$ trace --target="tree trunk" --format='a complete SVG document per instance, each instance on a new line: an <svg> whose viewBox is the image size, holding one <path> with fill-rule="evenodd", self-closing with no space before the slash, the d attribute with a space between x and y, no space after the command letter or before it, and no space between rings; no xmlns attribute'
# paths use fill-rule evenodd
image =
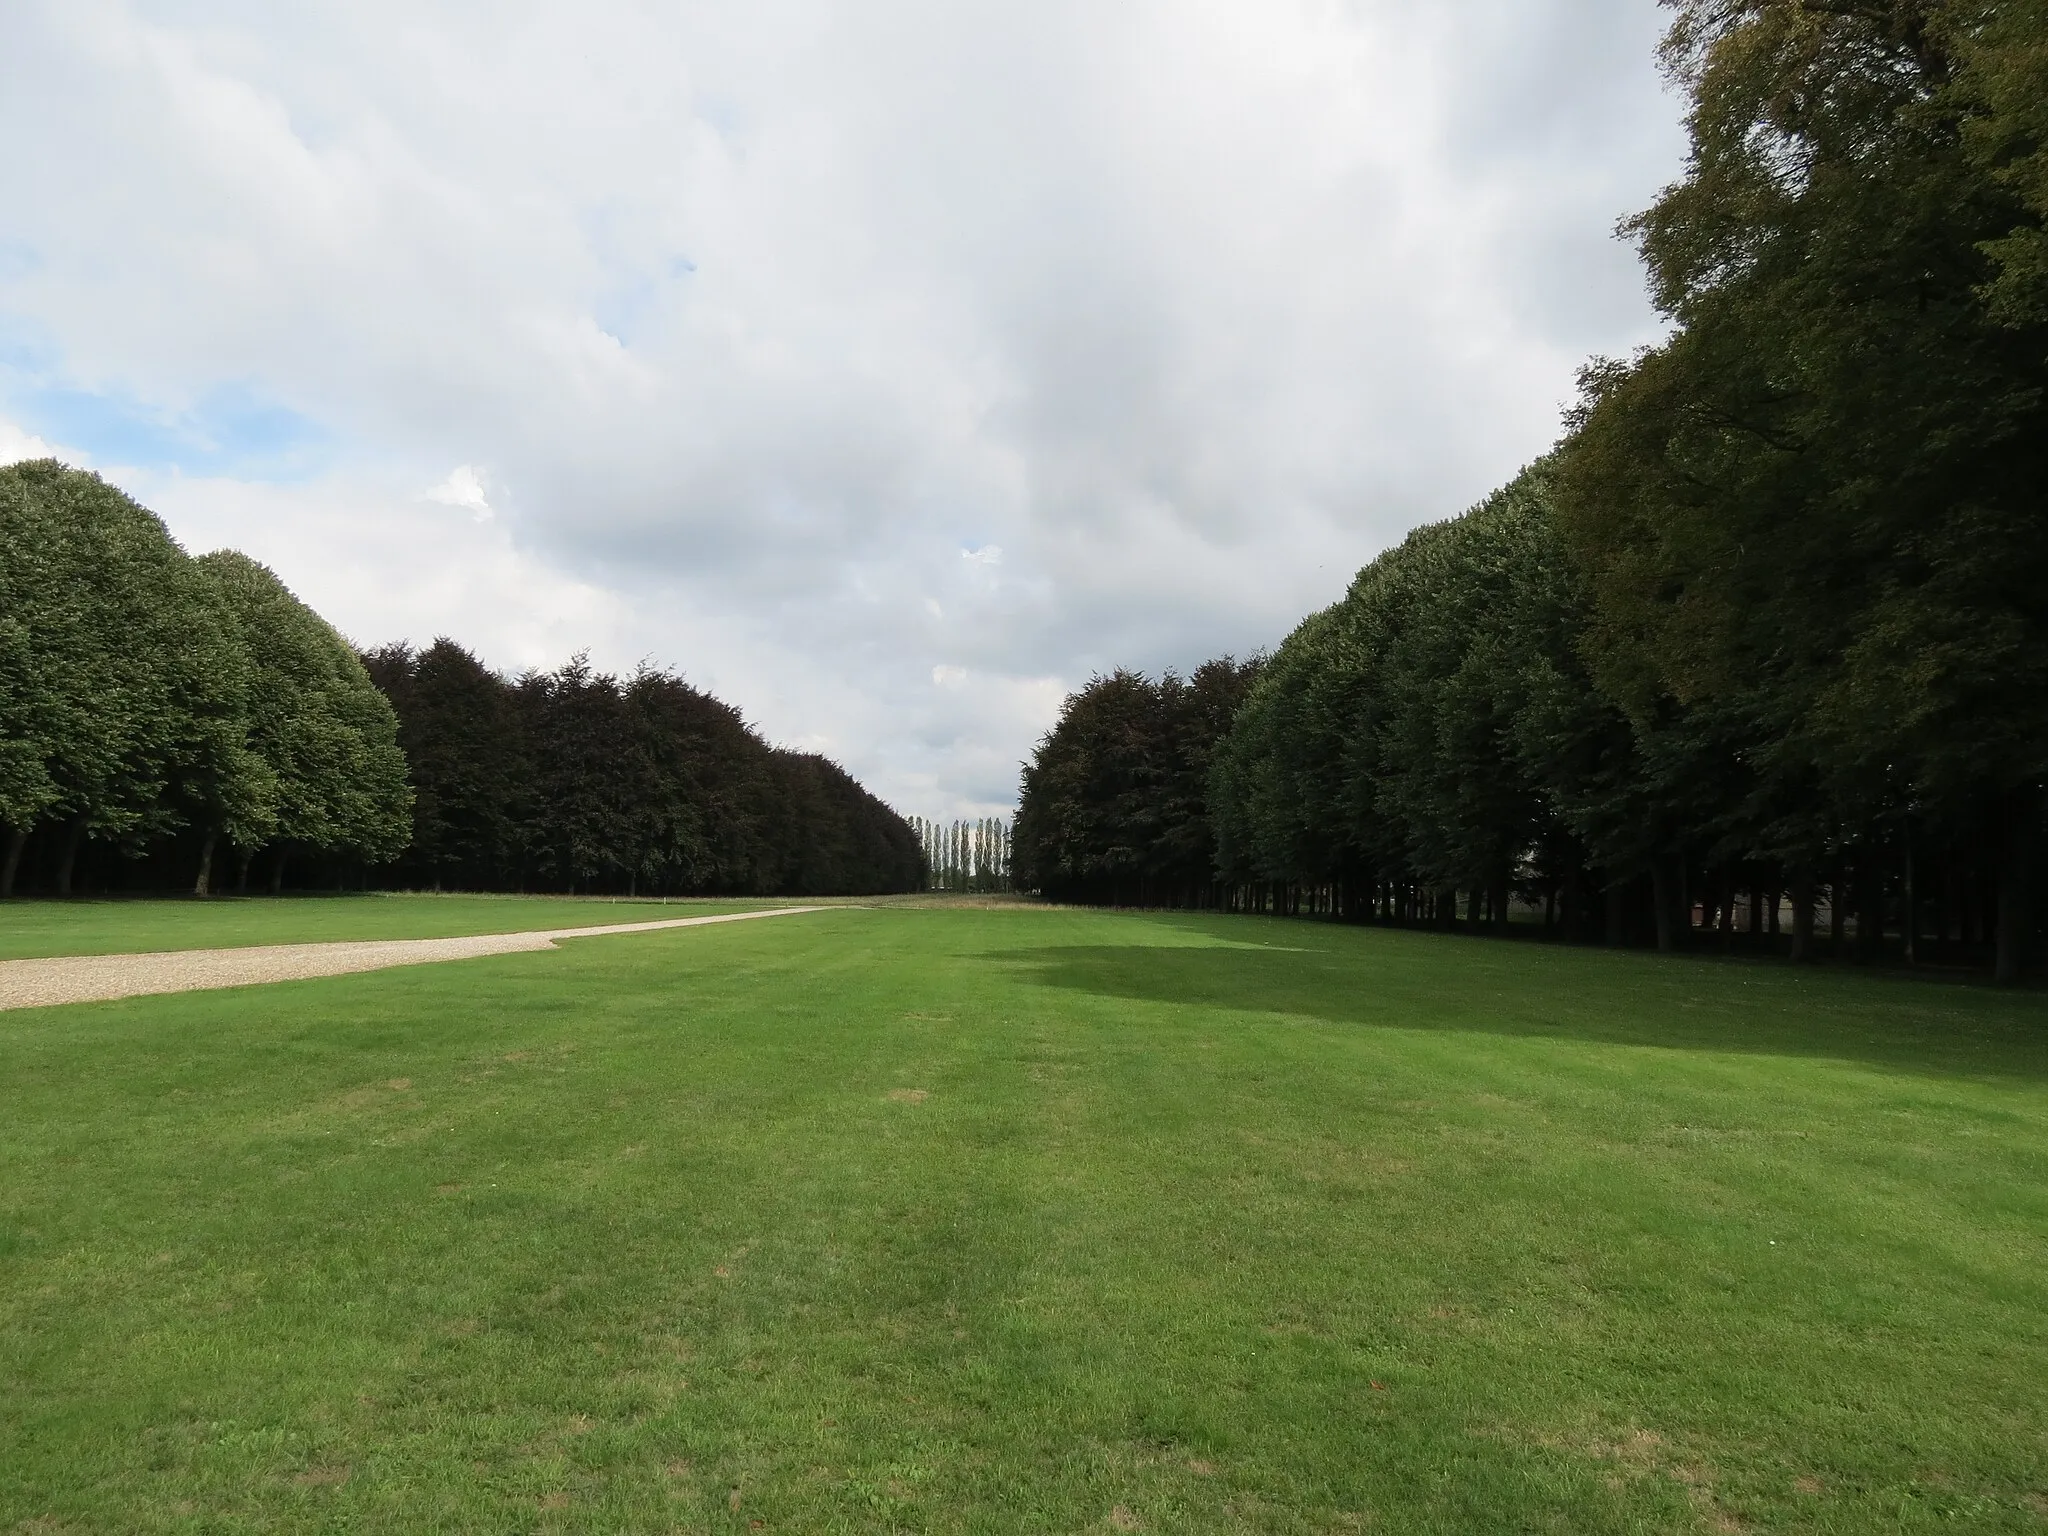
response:
<svg viewBox="0 0 2048 1536"><path fill-rule="evenodd" d="M1911 824L1908 820L1902 831L1903 892L1902 897L1902 935L1904 960L1909 967L1918 963L1919 912L1916 864Z"/></svg>
<svg viewBox="0 0 2048 1536"><path fill-rule="evenodd" d="M1680 905L1683 898L1681 877L1675 869L1676 858L1669 854L1659 854L1652 861L1652 895L1658 949L1662 952L1674 952L1679 946L1679 920L1681 916Z"/></svg>
<svg viewBox="0 0 2048 1536"><path fill-rule="evenodd" d="M1625 940L1626 910L1627 893L1624 884L1613 883L1606 886L1603 891L1604 943L1611 947L1621 947Z"/></svg>
<svg viewBox="0 0 2048 1536"><path fill-rule="evenodd" d="M1467 928L1476 933L1481 930L1483 917L1482 906L1482 892L1476 884L1467 892L1466 913Z"/></svg>
<svg viewBox="0 0 2048 1536"><path fill-rule="evenodd" d="M2008 850L2001 855L1996 897L1994 980L1998 985L2011 985L2019 979L2023 928L2023 881L2019 867L2020 861Z"/></svg>
<svg viewBox="0 0 2048 1536"><path fill-rule="evenodd" d="M82 815L75 818L67 829L60 853L56 876L57 895L67 897L71 895L77 853L85 832L86 818Z"/></svg>
<svg viewBox="0 0 2048 1536"><path fill-rule="evenodd" d="M1843 898L1846 882L1843 862L1838 857L1829 890L1830 910L1830 941L1832 958L1838 961L1845 956L1847 905Z"/></svg>
<svg viewBox="0 0 2048 1536"><path fill-rule="evenodd" d="M1874 834L1858 858L1855 884L1857 916L1856 956L1858 963L1867 965L1879 963L1883 956L1884 903L1883 898L1883 862L1878 843Z"/></svg>
<svg viewBox="0 0 2048 1536"><path fill-rule="evenodd" d="M2007 798L1997 876L1994 981L2002 986L2018 982L2027 958L2025 952L2030 934L2028 895L2033 833L2032 800L2027 792L2016 792Z"/></svg>
<svg viewBox="0 0 2048 1536"><path fill-rule="evenodd" d="M27 828L9 828L4 860L0 865L0 899L10 898L13 893L20 862L29 833Z"/></svg>
<svg viewBox="0 0 2048 1536"><path fill-rule="evenodd" d="M210 879L217 838L217 828L209 828L203 841L200 861L193 892L196 897L207 897L210 893Z"/></svg>
<svg viewBox="0 0 2048 1536"><path fill-rule="evenodd" d="M238 850L237 894L246 894L250 873L256 849L252 847Z"/></svg>
<svg viewBox="0 0 2048 1536"><path fill-rule="evenodd" d="M288 848L280 843L271 873L270 886L270 894L274 897L281 894L288 855Z"/></svg>
<svg viewBox="0 0 2048 1536"><path fill-rule="evenodd" d="M1791 887L1793 910L1793 928L1790 958L1796 963L1803 963L1812 959L1815 918L1815 882L1810 874L1803 871L1794 875Z"/></svg>

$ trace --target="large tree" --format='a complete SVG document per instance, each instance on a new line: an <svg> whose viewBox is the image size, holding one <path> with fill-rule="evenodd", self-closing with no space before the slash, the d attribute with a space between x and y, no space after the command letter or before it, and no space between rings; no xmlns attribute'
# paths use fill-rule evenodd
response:
<svg viewBox="0 0 2048 1536"><path fill-rule="evenodd" d="M0 894L11 893L23 847L39 823L61 825L56 884L67 892L78 847L89 836L134 849L206 808L254 827L268 816L272 785L261 761L247 749L244 714L250 670L231 617L213 589L151 513L95 475L44 459L0 469L0 818L7 830Z"/></svg>
<svg viewBox="0 0 2048 1536"><path fill-rule="evenodd" d="M1600 614L1588 648L1603 686L1640 721L1706 707L1750 723L1765 778L1780 786L1811 777L1827 813L1788 830L1791 845L1846 838L1873 869L1905 823L1991 824L2002 849L2000 975L2015 974L2048 746L2048 327L2026 301L2026 255L2040 220L2023 178L1998 165L1996 85L2010 77L1997 37L2017 13L1927 0L1687 0L1666 43L1666 63L1692 96L1688 173L1634 223L1660 305L1678 327L1670 342L1630 363L1592 369L1578 433L1562 457L1561 509L1593 579Z"/></svg>
<svg viewBox="0 0 2048 1536"><path fill-rule="evenodd" d="M1025 768L1014 834L1014 877L1019 887L1077 900L1184 905L1207 905L1215 882L1215 841L1206 794L1211 755L1248 691L1260 665L1223 659L1203 665L1188 679L1169 672L1157 682L1123 669L1094 681L1067 700L1060 719Z"/></svg>
<svg viewBox="0 0 2048 1536"><path fill-rule="evenodd" d="M205 554L197 563L233 617L249 661L247 739L274 783L274 807L266 839L273 844L272 886L281 886L286 857L292 850L349 855L377 863L396 857L409 841L411 796L392 706L370 679L356 651L313 611L297 599L268 568L232 550ZM203 895L209 885L213 834L224 834L248 855L255 851L254 835L227 818L210 826L197 887Z"/></svg>
<svg viewBox="0 0 2048 1536"><path fill-rule="evenodd" d="M531 771L522 719L511 685L455 641L442 636L421 652L399 643L367 653L362 659L370 677L392 702L414 792L413 839L400 864L406 873L427 885L484 888L517 880L532 808L530 802Z"/></svg>

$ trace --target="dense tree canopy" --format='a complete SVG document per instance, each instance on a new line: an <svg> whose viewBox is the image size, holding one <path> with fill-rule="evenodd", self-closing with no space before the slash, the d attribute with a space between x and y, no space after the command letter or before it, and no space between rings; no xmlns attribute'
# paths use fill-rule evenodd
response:
<svg viewBox="0 0 2048 1536"><path fill-rule="evenodd" d="M0 470L0 895L24 884L68 895L81 876L104 886L217 888L219 853L235 853L240 889L260 856L273 891L292 869L316 882L383 880L460 888L823 894L917 889L924 876L923 854L911 827L825 758L770 749L732 709L667 673L644 669L625 681L596 673L580 657L558 671L505 680L446 639L419 653L400 645L363 657L263 566L231 550L188 559L154 515L91 474L43 460Z"/></svg>
<svg viewBox="0 0 2048 1536"><path fill-rule="evenodd" d="M232 616L218 593L150 513L97 477L46 460L0 468L0 818L8 832L0 895L12 891L25 848L39 830L47 832L57 891L69 891L80 846L90 838L135 854L197 810L256 832L268 826L276 789L248 742L246 713L251 664Z"/></svg>
<svg viewBox="0 0 2048 1536"><path fill-rule="evenodd" d="M1659 302L1678 325L1670 343L1631 362L1589 369L1585 404L1560 460L1561 524L1589 573L1598 606L1585 648L1603 688L1639 722L1677 715L1712 716L1739 740L1756 784L1741 833L1791 861L1801 881L1845 855L1873 900L1911 838L1953 849L1996 843L2002 920L2023 923L2048 750L2048 320L2031 285L2040 242L2041 6L1751 3L1682 5L1666 56L1693 96L1688 176L1634 222ZM2001 967L2010 975L2020 936L2015 926Z"/></svg>
<svg viewBox="0 0 2048 1536"><path fill-rule="evenodd" d="M1564 930L1677 945L1694 925L1730 927L1741 891L1753 926L1772 928L1789 896L1793 954L1813 953L1816 909L1866 957L1992 954L2009 979L2036 940L2048 726L2048 11L2040 0L1679 0L1664 60L1691 100L1687 174L1630 224L1672 334L1627 361L1595 360L1559 450L1466 516L1420 531L1364 569L1341 602L1308 620L1279 648L1216 749L1207 806L1227 901L1409 919L1503 922L1517 892ZM1147 685L1119 674L1079 693L1025 775L1024 792L1059 814L1020 817L1018 863L1050 891L1083 846L1101 869L1130 861L1168 805L1130 707Z"/></svg>
<svg viewBox="0 0 2048 1536"><path fill-rule="evenodd" d="M625 680L597 672L580 656L558 670L505 680L445 637L423 651L392 645L365 657L370 674L393 702L420 805L413 844L396 867L397 878L422 885L575 891L842 894L916 890L923 877L923 855L911 826L825 758L771 749L732 708L667 672L644 668Z"/></svg>
<svg viewBox="0 0 2048 1536"><path fill-rule="evenodd" d="M1206 783L1213 744L1224 733L1259 665L1223 659L1206 664L1186 679L1170 673L1156 683L1126 671L1099 678L1072 698L1025 772L1014 836L1013 871L1017 884L1063 899L1204 905L1215 886L1214 841L1206 806Z"/></svg>
<svg viewBox="0 0 2048 1536"><path fill-rule="evenodd" d="M413 838L398 867L413 882L433 888L498 889L516 883L521 865L521 829L532 816L532 775L523 723L513 690L465 649L445 637L417 653L405 645L385 647L362 658L369 675L393 705L398 724L398 742L407 760L414 789Z"/></svg>
<svg viewBox="0 0 2048 1536"><path fill-rule="evenodd" d="M263 765L270 801L264 825L255 827L226 812L207 832L221 831L248 856L263 842L275 844L271 887L281 886L288 852L345 853L379 864L395 857L411 839L411 792L391 706L372 683L354 649L263 566L236 552L223 550L203 556L197 563L234 619L249 666L246 711L248 745ZM203 852L198 889L204 895L210 872Z"/></svg>

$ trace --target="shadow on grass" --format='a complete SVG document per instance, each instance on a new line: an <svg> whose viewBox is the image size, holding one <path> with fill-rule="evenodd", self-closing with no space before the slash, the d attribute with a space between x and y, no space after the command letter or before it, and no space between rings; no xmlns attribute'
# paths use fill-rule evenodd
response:
<svg viewBox="0 0 2048 1536"><path fill-rule="evenodd" d="M1305 947L1078 946L1013 950L987 955L1039 985L1103 997L1287 1016L1341 1025L1555 1038L1629 1046L1847 1060L1918 1074L2048 1080L2048 999L2041 994L1775 964L1557 947L1513 945L1482 939L1364 930L1315 935L1292 930L1284 941ZM1217 928L1215 937L1240 940L1254 935Z"/></svg>

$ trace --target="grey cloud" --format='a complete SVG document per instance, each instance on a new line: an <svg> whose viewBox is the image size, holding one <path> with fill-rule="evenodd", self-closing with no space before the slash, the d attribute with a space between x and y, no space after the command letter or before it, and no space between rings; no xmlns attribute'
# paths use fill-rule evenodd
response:
<svg viewBox="0 0 2048 1536"><path fill-rule="evenodd" d="M0 248L0 310L51 335L75 386L176 403L243 379L324 428L342 460L317 487L203 484L156 463L124 469L196 528L248 542L362 639L456 627L442 602L507 666L580 626L606 665L654 655L723 690L776 736L828 748L910 811L997 803L1064 685L1119 661L1156 668L1271 643L1410 525L1456 512L1549 443L1577 361L1656 333L1630 257L1607 232L1678 169L1677 105L1661 91L1650 52L1661 19L1648 0L1086 5L790 0L735 6L157 3L26 0L0 68L0 131L48 150L0 164ZM435 557L474 568L379 583L378 562L405 563L420 494L462 463L489 473L493 527L433 534ZM368 550L337 559L350 508ZM1000 566L970 567L962 547L1001 546ZM0 395L0 425L40 430Z"/></svg>

